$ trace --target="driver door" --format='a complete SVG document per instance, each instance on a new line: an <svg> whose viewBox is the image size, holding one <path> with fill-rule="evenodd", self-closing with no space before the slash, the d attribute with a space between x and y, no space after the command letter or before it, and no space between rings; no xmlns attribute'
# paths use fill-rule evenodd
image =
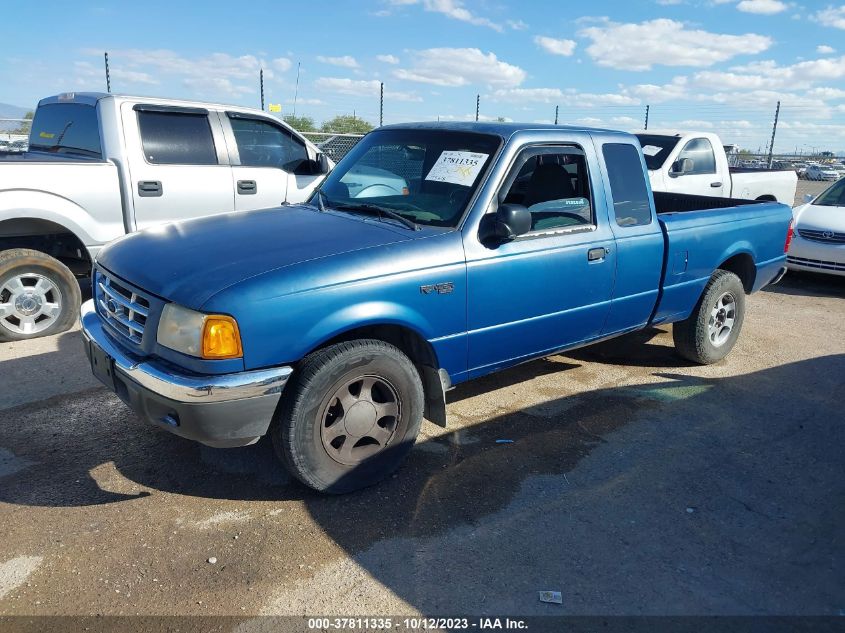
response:
<svg viewBox="0 0 845 633"><path fill-rule="evenodd" d="M667 185L670 192L716 197L721 197L729 185L719 176L713 147L707 138L694 138L686 143L676 159L669 167ZM685 165L688 169L682 169Z"/></svg>
<svg viewBox="0 0 845 633"><path fill-rule="evenodd" d="M228 113L228 120L231 126L230 147L234 193L234 209L240 211L280 206L285 201L292 203L304 202L323 178L323 174L317 173L314 164L310 159L305 143L284 126L268 119L252 118L238 114Z"/></svg>

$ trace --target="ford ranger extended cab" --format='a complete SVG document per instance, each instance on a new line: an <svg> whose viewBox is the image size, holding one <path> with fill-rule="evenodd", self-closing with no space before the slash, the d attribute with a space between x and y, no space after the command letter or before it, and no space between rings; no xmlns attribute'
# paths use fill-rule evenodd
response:
<svg viewBox="0 0 845 633"><path fill-rule="evenodd" d="M307 204L184 221L122 237L97 253L92 298L81 307L83 332L93 373L144 419L175 434L217 447L245 446L269 434L284 465L306 485L335 494L370 485L392 472L412 447L423 417L446 424L445 392L457 384L521 363L657 324L673 323L677 352L694 363L715 363L731 351L744 323L746 295L778 280L785 271L785 251L791 230L791 208L782 204L651 192L638 139L627 133L559 126L431 123L388 126L370 133L341 160ZM406 181L406 188L361 200L352 196L362 167Z"/></svg>
<svg viewBox="0 0 845 633"><path fill-rule="evenodd" d="M178 219L276 206L284 202L302 202L308 198L331 166L316 147L287 125L259 110L225 105L92 93L70 93L42 99L34 115L28 153L0 155L0 341L19 340L61 332L76 322L80 300L77 278L89 276L94 255L103 244L126 233Z"/></svg>
<svg viewBox="0 0 845 633"><path fill-rule="evenodd" d="M776 201L792 206L795 202L798 177L793 168L777 170L730 167L724 147L716 134L701 132L677 132L645 131L635 133L641 143L653 191L742 199Z"/></svg>

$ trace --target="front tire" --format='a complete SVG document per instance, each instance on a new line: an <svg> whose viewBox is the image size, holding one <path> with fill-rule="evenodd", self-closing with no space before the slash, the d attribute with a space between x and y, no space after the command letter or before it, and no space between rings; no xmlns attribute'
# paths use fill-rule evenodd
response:
<svg viewBox="0 0 845 633"><path fill-rule="evenodd" d="M723 359L733 348L741 330L745 313L745 290L739 277L730 271L716 270L708 282L702 295L691 314L686 320L675 323L673 327L673 337L677 353L684 358L699 364L711 364Z"/></svg>
<svg viewBox="0 0 845 633"><path fill-rule="evenodd" d="M421 424L424 407L423 387L417 369L408 357L395 347L383 341L365 339L336 344L318 351L305 358L287 387L270 433L277 454L291 473L304 484L318 491L336 494L349 492L375 484L396 470L412 448Z"/></svg>
<svg viewBox="0 0 845 633"><path fill-rule="evenodd" d="M67 330L75 324L81 299L79 284L71 271L58 260L41 252L29 249L13 249L0 252L0 342L21 341L59 333Z"/></svg>

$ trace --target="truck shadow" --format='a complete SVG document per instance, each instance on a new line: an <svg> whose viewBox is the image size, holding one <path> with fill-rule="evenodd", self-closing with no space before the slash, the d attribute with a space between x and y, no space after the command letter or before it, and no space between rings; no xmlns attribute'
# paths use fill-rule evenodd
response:
<svg viewBox="0 0 845 633"><path fill-rule="evenodd" d="M817 296L845 298L845 277L827 274L790 271L778 284L764 288L764 292L794 296Z"/></svg>

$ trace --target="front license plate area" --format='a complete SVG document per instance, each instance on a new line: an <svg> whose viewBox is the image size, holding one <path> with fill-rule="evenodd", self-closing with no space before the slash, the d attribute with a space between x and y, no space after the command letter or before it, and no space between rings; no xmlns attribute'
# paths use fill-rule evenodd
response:
<svg viewBox="0 0 845 633"><path fill-rule="evenodd" d="M92 372L97 379L112 390L115 390L114 381L114 362L112 358L96 345L92 343L90 347L91 349L90 359Z"/></svg>

